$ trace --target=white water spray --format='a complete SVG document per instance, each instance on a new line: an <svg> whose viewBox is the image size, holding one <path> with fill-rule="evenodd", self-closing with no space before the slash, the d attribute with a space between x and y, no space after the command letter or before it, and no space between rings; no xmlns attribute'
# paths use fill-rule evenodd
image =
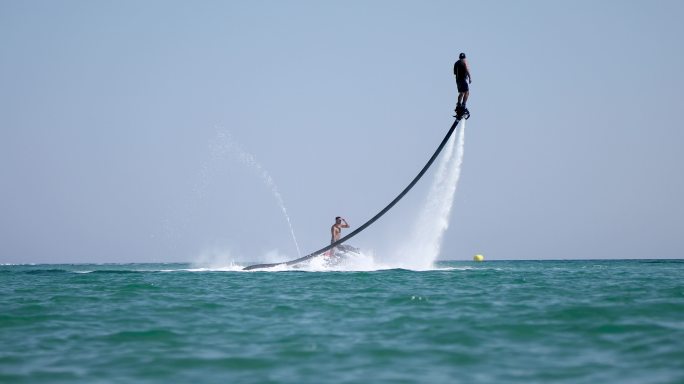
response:
<svg viewBox="0 0 684 384"><path fill-rule="evenodd" d="M443 235L448 228L450 215L463 161L465 133L465 120L461 121L457 136L449 140L436 171L431 187L411 233L399 247L393 253L393 263L402 268L415 269L432 269L441 249Z"/></svg>
<svg viewBox="0 0 684 384"><path fill-rule="evenodd" d="M220 130L217 134L217 144L213 151L221 157L227 153L233 155L243 164L253 169L264 183L271 191L285 217L291 233L292 238L298 254L301 258L301 252L295 234L293 227L282 197L278 190L272 177L256 160L253 155L249 153L233 140L229 133Z"/></svg>

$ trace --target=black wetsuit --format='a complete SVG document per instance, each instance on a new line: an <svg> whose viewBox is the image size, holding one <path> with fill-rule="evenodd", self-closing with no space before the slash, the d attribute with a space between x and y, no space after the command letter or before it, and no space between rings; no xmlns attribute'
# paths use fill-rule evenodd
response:
<svg viewBox="0 0 684 384"><path fill-rule="evenodd" d="M456 82L458 91L460 93L469 91L468 80L470 76L467 68L465 62L460 58L454 65L454 74L456 78Z"/></svg>

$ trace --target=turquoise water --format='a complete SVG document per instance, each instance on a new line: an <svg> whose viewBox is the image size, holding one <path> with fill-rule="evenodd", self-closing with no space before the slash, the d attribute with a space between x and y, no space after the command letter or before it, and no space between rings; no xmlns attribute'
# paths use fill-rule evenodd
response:
<svg viewBox="0 0 684 384"><path fill-rule="evenodd" d="M188 264L71 265L0 266L0 383L157 383L180 382L215 383L469 383L484 382L507 383L684 383L684 260L641 261L551 261L443 262L433 271L388 270L364 272L251 272L195 270Z"/></svg>

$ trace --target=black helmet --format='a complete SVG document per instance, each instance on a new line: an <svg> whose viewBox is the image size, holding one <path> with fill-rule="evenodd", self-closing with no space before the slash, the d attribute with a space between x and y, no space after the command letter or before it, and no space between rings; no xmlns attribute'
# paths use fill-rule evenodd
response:
<svg viewBox="0 0 684 384"><path fill-rule="evenodd" d="M459 55L459 59L465 59L466 57L465 53L460 53Z"/></svg>

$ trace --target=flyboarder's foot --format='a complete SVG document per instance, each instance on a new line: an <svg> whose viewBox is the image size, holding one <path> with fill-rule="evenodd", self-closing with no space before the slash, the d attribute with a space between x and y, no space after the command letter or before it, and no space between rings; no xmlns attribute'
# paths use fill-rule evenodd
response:
<svg viewBox="0 0 684 384"><path fill-rule="evenodd" d="M466 110L464 106L459 104L456 108L455 110L456 114L457 115L453 116L460 119Z"/></svg>

